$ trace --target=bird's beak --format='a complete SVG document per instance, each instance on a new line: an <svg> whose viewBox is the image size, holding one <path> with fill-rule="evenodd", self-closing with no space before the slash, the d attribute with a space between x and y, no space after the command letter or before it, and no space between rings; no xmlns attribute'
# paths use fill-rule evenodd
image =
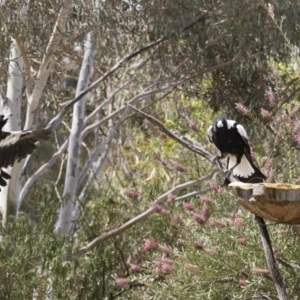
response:
<svg viewBox="0 0 300 300"><path fill-rule="evenodd" d="M14 114L10 113L9 114L5 114L3 120L6 120Z"/></svg>

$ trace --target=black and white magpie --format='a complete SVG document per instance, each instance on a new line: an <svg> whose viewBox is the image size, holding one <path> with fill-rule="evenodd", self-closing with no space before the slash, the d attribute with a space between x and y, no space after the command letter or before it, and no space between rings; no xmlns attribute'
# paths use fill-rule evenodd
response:
<svg viewBox="0 0 300 300"><path fill-rule="evenodd" d="M251 183L259 183L264 181L266 177L254 164L251 155L250 147L248 141L248 136L243 126L234 120L228 120L220 116L215 122L213 126L212 124L207 130L208 137L211 143L214 143L221 153L221 156L217 157L218 159L227 158L227 164L228 174L231 174L242 182ZM226 185L230 182L226 177L225 183Z"/></svg>
<svg viewBox="0 0 300 300"><path fill-rule="evenodd" d="M2 130L8 119L12 114L5 115L0 115L0 186L6 186L7 184L6 180L11 178L9 174L2 170L2 168L6 168L13 165L17 161L24 159L28 155L32 154L36 148L38 142L49 139L52 131L51 129L45 129L37 131L25 130L27 131L6 132Z"/></svg>

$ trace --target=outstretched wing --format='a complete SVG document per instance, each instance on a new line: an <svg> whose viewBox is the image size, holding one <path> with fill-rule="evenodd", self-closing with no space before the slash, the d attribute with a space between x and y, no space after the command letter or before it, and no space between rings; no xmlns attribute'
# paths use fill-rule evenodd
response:
<svg viewBox="0 0 300 300"><path fill-rule="evenodd" d="M4 167L5 168L13 165L15 161L19 161L23 159L28 155L32 154L37 147L37 143L41 141L48 140L51 134L51 130L46 129L38 131L10 132L1 132L0 137L0 168Z"/></svg>

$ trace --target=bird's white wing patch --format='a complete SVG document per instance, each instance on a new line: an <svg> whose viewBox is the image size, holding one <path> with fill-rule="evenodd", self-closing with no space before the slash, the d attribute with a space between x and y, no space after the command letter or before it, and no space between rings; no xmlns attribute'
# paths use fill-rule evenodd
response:
<svg viewBox="0 0 300 300"><path fill-rule="evenodd" d="M232 175L235 176L247 178L251 176L255 171L249 162L245 155L243 155L241 160L240 164L235 167L232 172ZM229 159L228 165L228 169L231 169L236 163L236 157L232 155L228 155Z"/></svg>
<svg viewBox="0 0 300 300"><path fill-rule="evenodd" d="M248 136L246 131L242 125L239 124L236 126L237 130L242 137L247 140L248 140Z"/></svg>
<svg viewBox="0 0 300 300"><path fill-rule="evenodd" d="M212 144L213 140L212 141L213 137L213 126L212 125L208 127L210 128L207 129L207 134L210 141Z"/></svg>
<svg viewBox="0 0 300 300"><path fill-rule="evenodd" d="M232 120L226 120L227 124L227 128L229 129L233 127L234 125L234 124L238 123L236 121Z"/></svg>

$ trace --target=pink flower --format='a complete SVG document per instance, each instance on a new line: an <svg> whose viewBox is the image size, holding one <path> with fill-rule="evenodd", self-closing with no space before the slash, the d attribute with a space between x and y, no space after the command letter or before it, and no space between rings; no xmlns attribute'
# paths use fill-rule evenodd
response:
<svg viewBox="0 0 300 300"><path fill-rule="evenodd" d="M177 171L182 172L186 172L186 168L181 164L174 162L176 163L172 163L172 168Z"/></svg>
<svg viewBox="0 0 300 300"><path fill-rule="evenodd" d="M277 97L275 93L273 91L269 90L266 94L267 99L270 106L272 107L276 105L278 101Z"/></svg>
<svg viewBox="0 0 300 300"><path fill-rule="evenodd" d="M200 131L199 130L198 126L196 122L190 122L189 124L189 128L194 131L196 132Z"/></svg>
<svg viewBox="0 0 300 300"><path fill-rule="evenodd" d="M184 267L189 270L192 271L196 271L200 268L198 266L190 263L185 263Z"/></svg>
<svg viewBox="0 0 300 300"><path fill-rule="evenodd" d="M124 289L129 289L130 285L130 278L126 277L119 277L115 279L115 282L118 287Z"/></svg>
<svg viewBox="0 0 300 300"><path fill-rule="evenodd" d="M294 139L297 144L297 145L300 149L300 134L296 134L295 136L294 134Z"/></svg>
<svg viewBox="0 0 300 300"><path fill-rule="evenodd" d="M211 218L209 221L209 224L213 227L219 228L223 228L226 227L226 223L223 221L219 219L215 218Z"/></svg>
<svg viewBox="0 0 300 300"><path fill-rule="evenodd" d="M183 209L189 211L195 211L195 208L193 204L191 203L184 203L183 205Z"/></svg>
<svg viewBox="0 0 300 300"><path fill-rule="evenodd" d="M158 260L160 261L155 261L154 263L155 267L154 272L158 274L168 275L171 274L172 268L172 267L169 262L167 262L163 260Z"/></svg>
<svg viewBox="0 0 300 300"><path fill-rule="evenodd" d="M260 116L261 114L262 118L267 119L271 118L272 114L272 113L266 110L261 108L260 112Z"/></svg>
<svg viewBox="0 0 300 300"><path fill-rule="evenodd" d="M274 5L271 5L269 2L268 4L267 13L269 17L273 18L274 17L274 13L275 9Z"/></svg>
<svg viewBox="0 0 300 300"><path fill-rule="evenodd" d="M136 263L130 265L130 269L132 273L137 273L141 272L141 265Z"/></svg>
<svg viewBox="0 0 300 300"><path fill-rule="evenodd" d="M275 169L271 168L267 173L267 182L271 183L275 183L276 182L276 178Z"/></svg>
<svg viewBox="0 0 300 300"><path fill-rule="evenodd" d="M223 190L224 188L219 185L215 182L210 182L210 187L218 194L220 194Z"/></svg>
<svg viewBox="0 0 300 300"><path fill-rule="evenodd" d="M167 201L168 203L172 203L175 202L176 196L174 194L170 193L168 196Z"/></svg>
<svg viewBox="0 0 300 300"><path fill-rule="evenodd" d="M236 216L234 220L234 225L236 229L241 231L245 229L246 225L245 221L239 216Z"/></svg>
<svg viewBox="0 0 300 300"><path fill-rule="evenodd" d="M248 281L247 278L244 277L239 279L239 283L238 286L241 287L245 286L246 285Z"/></svg>
<svg viewBox="0 0 300 300"><path fill-rule="evenodd" d="M244 237L238 237L237 239L236 237L236 242L241 245L246 245L246 238Z"/></svg>
<svg viewBox="0 0 300 300"><path fill-rule="evenodd" d="M149 238L147 239L146 239L142 247L144 252L152 252L156 246L156 241L154 239L150 238Z"/></svg>
<svg viewBox="0 0 300 300"><path fill-rule="evenodd" d="M158 247L164 254L168 255L172 254L172 250L173 252L172 248L166 245L159 245Z"/></svg>
<svg viewBox="0 0 300 300"><path fill-rule="evenodd" d="M201 226L203 226L207 221L209 217L209 207L205 202L203 206L203 207L200 213L194 213L194 220Z"/></svg>
<svg viewBox="0 0 300 300"><path fill-rule="evenodd" d="M247 108L246 107L244 104L240 103L235 103L235 107L236 109L240 114L245 115L249 113L249 109Z"/></svg>
<svg viewBox="0 0 300 300"><path fill-rule="evenodd" d="M194 242L194 246L196 249L203 250L204 248L203 243L199 241L195 241L197 242Z"/></svg>
<svg viewBox="0 0 300 300"><path fill-rule="evenodd" d="M212 200L211 196L204 195L200 195L202 196L199 196L199 200L203 202L212 202ZM216 188L219 189L219 186Z"/></svg>
<svg viewBox="0 0 300 300"><path fill-rule="evenodd" d="M178 227L184 224L184 222L179 215L174 215L172 218L171 224L174 226Z"/></svg>
<svg viewBox="0 0 300 300"><path fill-rule="evenodd" d="M153 208L154 210L154 212L159 213L167 213L167 211L162 205L158 204L154 204Z"/></svg>
<svg viewBox="0 0 300 300"><path fill-rule="evenodd" d="M201 226L203 226L206 222L205 216L202 215L204 214L195 213L194 216L194 220Z"/></svg>
<svg viewBox="0 0 300 300"><path fill-rule="evenodd" d="M293 133L295 134L299 133L300 129L300 123L299 121L294 119L292 119L288 120L289 123Z"/></svg>
<svg viewBox="0 0 300 300"><path fill-rule="evenodd" d="M205 250L206 252L207 253L212 256L216 256L218 254L218 250L217 247L213 247L209 248Z"/></svg>
<svg viewBox="0 0 300 300"><path fill-rule="evenodd" d="M183 246L184 246L188 244L188 241L184 239L178 239L178 243Z"/></svg>
<svg viewBox="0 0 300 300"><path fill-rule="evenodd" d="M203 216L205 220L205 223L209 218L210 214L209 205L208 207L207 203L204 203L203 207L201 211L201 213Z"/></svg>
<svg viewBox="0 0 300 300"><path fill-rule="evenodd" d="M280 123L284 121L284 116L280 115L281 116L276 116L275 121L275 122L279 124Z"/></svg>
<svg viewBox="0 0 300 300"><path fill-rule="evenodd" d="M268 277L266 276L270 275L270 273L268 269L256 268L254 268L251 270L253 274L259 276L264 277Z"/></svg>
<svg viewBox="0 0 300 300"><path fill-rule="evenodd" d="M139 192L135 190L124 190L123 194L127 197L131 199L138 199L139 195Z"/></svg>

